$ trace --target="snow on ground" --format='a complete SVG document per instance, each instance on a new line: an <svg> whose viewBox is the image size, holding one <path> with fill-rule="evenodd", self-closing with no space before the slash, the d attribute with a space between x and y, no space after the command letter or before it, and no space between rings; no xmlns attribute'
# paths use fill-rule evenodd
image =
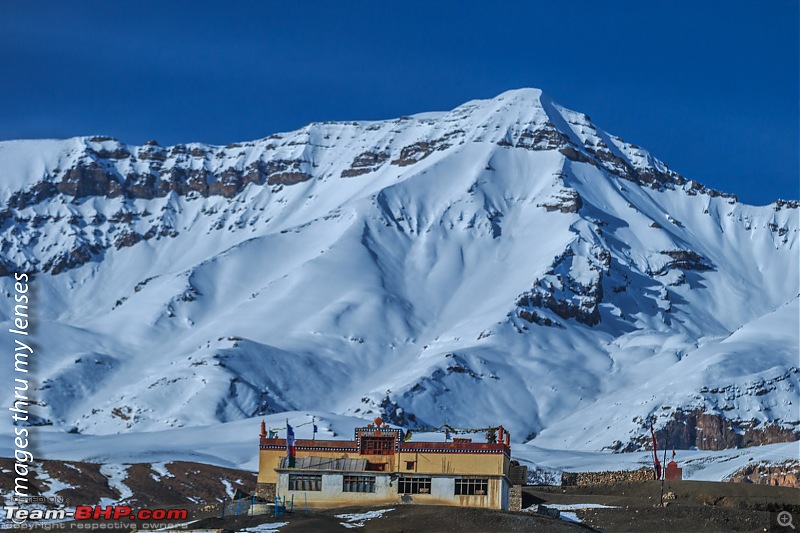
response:
<svg viewBox="0 0 800 533"><path fill-rule="evenodd" d="M797 458L800 454L800 442L789 442L747 448L716 451L688 450L677 450L675 460L683 470L683 478L688 480L709 481L719 481L753 461L767 461L775 463ZM527 444L512 444L512 456L528 468L541 467L556 471L596 471L633 470L643 467L652 467L652 452L613 453L602 451L572 451L541 448Z"/></svg>
<svg viewBox="0 0 800 533"><path fill-rule="evenodd" d="M570 522L583 523L574 511L578 510L604 508L619 508L616 506L610 506L599 504L590 503L582 504L553 504L549 503L545 505L546 508L559 510L559 517L562 519ZM525 512L536 512L538 505L535 504L523 510Z"/></svg>
<svg viewBox="0 0 800 533"><path fill-rule="evenodd" d="M378 518L382 518L383 514L394 510L394 508L385 509L370 511L363 513L334 515L338 518L345 519L346 521L340 524L346 527L349 528L363 527L367 521Z"/></svg>
<svg viewBox="0 0 800 533"><path fill-rule="evenodd" d="M587 509L608 508L618 508L618 506L611 506L600 504L593 503L573 504L555 504L549 503L545 505L549 508L559 509L557 510L562 511L583 510Z"/></svg>
<svg viewBox="0 0 800 533"><path fill-rule="evenodd" d="M561 512L559 516L561 519L570 522L579 523L583 523L583 521L578 518L576 513L574 512L567 511L565 512Z"/></svg>
<svg viewBox="0 0 800 533"><path fill-rule="evenodd" d="M230 498L233 499L233 498L235 494L235 490L231 483L227 480L223 479L221 480L225 488L226 495Z"/></svg>
<svg viewBox="0 0 800 533"><path fill-rule="evenodd" d="M158 476L170 478L175 476L167 470L167 463L163 462L157 462L151 464L151 468Z"/></svg>
<svg viewBox="0 0 800 533"><path fill-rule="evenodd" d="M271 523L261 524L257 526L246 529L242 531L248 532L255 533L277 533L279 530L279 528L287 524L289 522L277 522Z"/></svg>
<svg viewBox="0 0 800 533"><path fill-rule="evenodd" d="M100 473L106 477L110 488L118 492L120 501L125 500L133 496L133 492L131 490L124 482L128 476L127 470L129 465L104 463L100 468Z"/></svg>
<svg viewBox="0 0 800 533"><path fill-rule="evenodd" d="M57 492L67 489L77 488L76 487L58 480L51 477L48 477L46 482L47 486L47 490L43 491L40 495L47 497L54 497L58 496Z"/></svg>

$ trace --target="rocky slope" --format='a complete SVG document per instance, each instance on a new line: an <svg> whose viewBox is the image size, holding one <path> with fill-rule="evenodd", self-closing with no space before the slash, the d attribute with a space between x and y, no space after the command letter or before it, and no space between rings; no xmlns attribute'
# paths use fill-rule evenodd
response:
<svg viewBox="0 0 800 533"><path fill-rule="evenodd" d="M762 485L779 486L796 488L800 488L800 461L786 461L778 464L774 464L766 462L755 462L739 470L727 478L727 481L758 484Z"/></svg>

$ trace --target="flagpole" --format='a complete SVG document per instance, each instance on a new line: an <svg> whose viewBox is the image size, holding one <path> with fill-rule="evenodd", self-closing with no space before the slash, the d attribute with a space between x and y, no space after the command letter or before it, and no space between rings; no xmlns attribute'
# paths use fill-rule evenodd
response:
<svg viewBox="0 0 800 533"><path fill-rule="evenodd" d="M293 428L290 426L288 418L286 420L286 440L287 458L288 468L295 468L295 455L296 437Z"/></svg>
<svg viewBox="0 0 800 533"><path fill-rule="evenodd" d="M663 502L664 496L664 482L666 475L666 460L667 456L666 443L664 445L664 458L663 460L664 464L662 470L661 484L660 499L660 504L663 508L664 500Z"/></svg>

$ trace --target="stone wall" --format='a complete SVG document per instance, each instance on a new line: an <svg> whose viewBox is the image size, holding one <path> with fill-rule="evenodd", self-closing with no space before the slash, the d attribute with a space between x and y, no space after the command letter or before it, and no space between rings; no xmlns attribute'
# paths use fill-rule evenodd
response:
<svg viewBox="0 0 800 533"><path fill-rule="evenodd" d="M609 484L621 482L633 482L654 480L654 473L652 469L648 468L642 468L642 469L630 471L612 471L590 472L563 472L561 483L564 486L579 486Z"/></svg>
<svg viewBox="0 0 800 533"><path fill-rule="evenodd" d="M512 485L526 485L528 477L528 469L526 466L512 465L509 469L509 473L508 477Z"/></svg>
<svg viewBox="0 0 800 533"><path fill-rule="evenodd" d="M274 501L275 497L276 489L276 483L257 483L255 494L257 498L258 497L270 502Z"/></svg>
<svg viewBox="0 0 800 533"><path fill-rule="evenodd" d="M514 511L522 511L522 485L512 485L509 492L509 510Z"/></svg>

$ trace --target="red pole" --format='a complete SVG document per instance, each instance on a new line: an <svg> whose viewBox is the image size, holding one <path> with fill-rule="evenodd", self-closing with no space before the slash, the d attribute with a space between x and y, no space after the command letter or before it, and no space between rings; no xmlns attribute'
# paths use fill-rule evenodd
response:
<svg viewBox="0 0 800 533"><path fill-rule="evenodd" d="M659 460L657 456L657 443L654 431L652 424L651 423L650 429L653 442L654 470L655 468L655 478L657 481L660 477L661 470L661 466Z"/></svg>

